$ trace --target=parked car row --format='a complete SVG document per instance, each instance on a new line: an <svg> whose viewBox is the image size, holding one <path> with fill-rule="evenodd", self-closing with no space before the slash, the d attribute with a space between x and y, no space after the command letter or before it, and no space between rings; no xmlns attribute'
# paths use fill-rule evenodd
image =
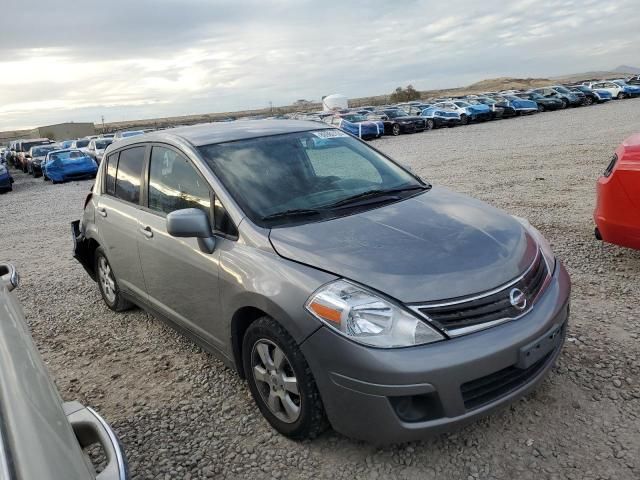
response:
<svg viewBox="0 0 640 480"><path fill-rule="evenodd" d="M624 80L584 82L580 84L564 85L555 85L527 90L511 90L450 98L437 98L426 101L414 101L376 107L361 107L341 110L304 113L291 115L285 118L322 121L337 127L346 132L366 140L378 138L385 134L395 136L405 133L414 133L433 129L506 118L607 102L613 99L631 98L640 95L640 86L629 84ZM381 122L384 128L380 128Z"/></svg>

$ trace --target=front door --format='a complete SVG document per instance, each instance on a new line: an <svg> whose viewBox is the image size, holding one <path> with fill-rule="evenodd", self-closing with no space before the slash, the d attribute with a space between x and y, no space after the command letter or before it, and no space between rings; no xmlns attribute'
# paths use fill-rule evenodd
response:
<svg viewBox="0 0 640 480"><path fill-rule="evenodd" d="M218 279L220 252L217 248L212 254L201 252L196 238L176 238L169 235L166 229L166 215L173 211L186 208L200 208L212 219L212 194L208 183L185 156L171 147L156 145L152 147L148 168L146 207L139 217L142 235L138 242L143 273L147 289L148 301L161 313L219 348L223 345L219 323L221 316Z"/></svg>

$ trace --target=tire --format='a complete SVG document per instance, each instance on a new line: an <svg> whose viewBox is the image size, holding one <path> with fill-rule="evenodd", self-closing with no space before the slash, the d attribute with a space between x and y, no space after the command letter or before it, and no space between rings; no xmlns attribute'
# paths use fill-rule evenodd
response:
<svg viewBox="0 0 640 480"><path fill-rule="evenodd" d="M101 295L107 307L114 311L119 312L133 308L133 304L122 297L120 292L114 275L104 251L102 247L96 249L94 260L95 260L94 268L96 273L98 286Z"/></svg>
<svg viewBox="0 0 640 480"><path fill-rule="evenodd" d="M562 105L563 103L562 109L565 109L569 107L569 101L567 99L563 98L562 101Z"/></svg>
<svg viewBox="0 0 640 480"><path fill-rule="evenodd" d="M435 123L433 119L427 119L426 124L426 130L431 130L435 128Z"/></svg>
<svg viewBox="0 0 640 480"><path fill-rule="evenodd" d="M43 171L43 181L49 181L49 179L45 173Z"/></svg>
<svg viewBox="0 0 640 480"><path fill-rule="evenodd" d="M401 131L400 125L398 124L393 124L392 127L392 134L393 136L397 136L400 135Z"/></svg>
<svg viewBox="0 0 640 480"><path fill-rule="evenodd" d="M313 439L327 428L328 424L319 392L309 366L295 341L281 325L270 317L265 316L258 319L251 324L244 335L242 352L243 365L250 391L259 409L268 422L280 433L294 440ZM290 381L283 381L284 377Z"/></svg>
<svg viewBox="0 0 640 480"><path fill-rule="evenodd" d="M625 98L626 96L623 92L619 92L617 95L617 99L620 100Z"/></svg>
<svg viewBox="0 0 640 480"><path fill-rule="evenodd" d="M594 99L592 97L588 96L585 99L585 104L586 106L590 106L594 103Z"/></svg>
<svg viewBox="0 0 640 480"><path fill-rule="evenodd" d="M545 110L545 109L544 105L540 104L538 104L538 112L544 112Z"/></svg>
<svg viewBox="0 0 640 480"><path fill-rule="evenodd" d="M461 125L467 125L469 123L469 119L468 116L463 114L460 118L461 122Z"/></svg>

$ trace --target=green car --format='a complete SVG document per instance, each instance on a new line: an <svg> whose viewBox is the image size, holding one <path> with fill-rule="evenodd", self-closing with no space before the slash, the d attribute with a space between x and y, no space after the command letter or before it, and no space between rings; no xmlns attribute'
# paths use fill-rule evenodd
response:
<svg viewBox="0 0 640 480"><path fill-rule="evenodd" d="M63 402L46 369L30 335L21 306L11 291L18 286L19 278L13 265L0 263L0 479L7 480L86 480L90 479L107 480L124 480L129 478L127 464L117 437L108 425L95 411L76 402ZM99 474L83 450L95 444L100 445L107 460Z"/></svg>

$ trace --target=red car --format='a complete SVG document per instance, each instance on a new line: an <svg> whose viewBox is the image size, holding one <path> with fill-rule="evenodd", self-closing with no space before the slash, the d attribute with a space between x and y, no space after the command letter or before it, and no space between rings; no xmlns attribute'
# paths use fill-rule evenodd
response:
<svg viewBox="0 0 640 480"><path fill-rule="evenodd" d="M636 249L640 249L640 134L635 134L624 141L618 148L602 176L598 179L597 192L597 201L594 213L594 218L596 225L595 234L598 239L606 242Z"/></svg>

